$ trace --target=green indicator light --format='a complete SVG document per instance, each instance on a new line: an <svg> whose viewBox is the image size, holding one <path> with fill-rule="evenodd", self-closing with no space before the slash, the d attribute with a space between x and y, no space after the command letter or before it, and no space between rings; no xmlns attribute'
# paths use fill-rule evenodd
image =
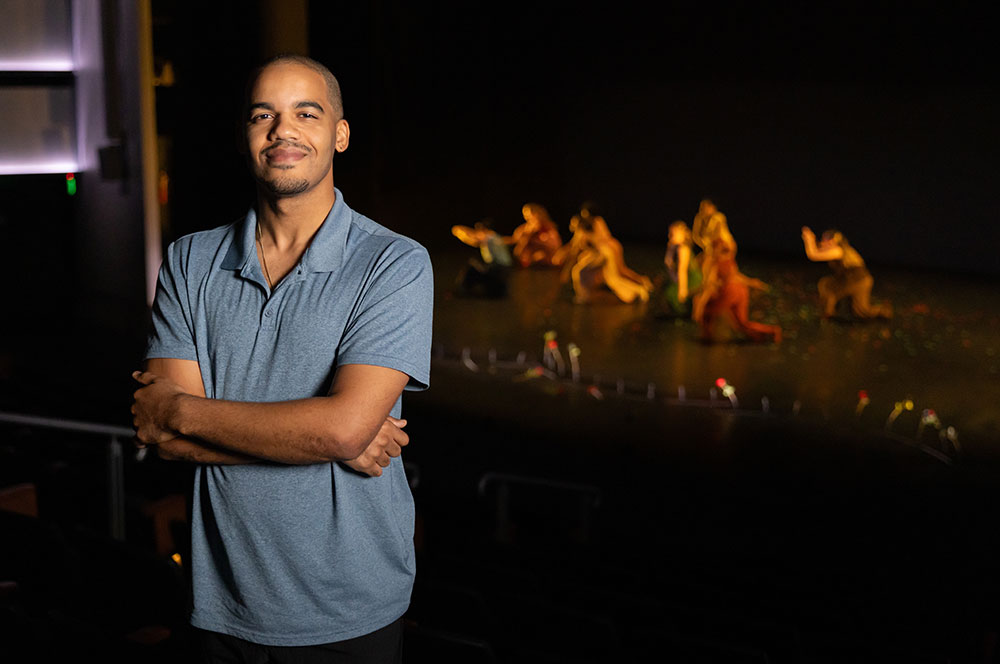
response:
<svg viewBox="0 0 1000 664"><path fill-rule="evenodd" d="M67 194L71 196L75 195L77 191L77 186L74 173L68 173L66 176L66 182Z"/></svg>

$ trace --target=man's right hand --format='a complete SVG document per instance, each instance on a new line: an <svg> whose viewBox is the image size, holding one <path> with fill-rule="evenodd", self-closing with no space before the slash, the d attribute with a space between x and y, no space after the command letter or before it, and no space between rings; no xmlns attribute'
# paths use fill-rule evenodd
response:
<svg viewBox="0 0 1000 664"><path fill-rule="evenodd" d="M340 462L356 471L372 477L382 476L383 469L389 465L392 457L401 456L402 448L408 444L410 437L401 429L406 425L406 421L389 416L383 423L379 431L362 454L355 458Z"/></svg>

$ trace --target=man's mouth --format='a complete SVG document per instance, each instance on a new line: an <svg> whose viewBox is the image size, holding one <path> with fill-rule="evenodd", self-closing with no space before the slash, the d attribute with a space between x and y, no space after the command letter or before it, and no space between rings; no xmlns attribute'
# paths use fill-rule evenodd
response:
<svg viewBox="0 0 1000 664"><path fill-rule="evenodd" d="M264 151L264 156L270 164L292 164L297 162L304 158L308 153L307 149L286 145L281 145L268 148Z"/></svg>

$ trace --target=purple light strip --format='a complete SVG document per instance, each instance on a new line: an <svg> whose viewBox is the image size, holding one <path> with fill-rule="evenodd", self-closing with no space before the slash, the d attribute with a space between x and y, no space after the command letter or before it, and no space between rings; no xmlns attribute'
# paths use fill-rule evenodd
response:
<svg viewBox="0 0 1000 664"><path fill-rule="evenodd" d="M0 71L25 72L70 72L74 71L74 62L69 58L52 58L54 59L36 60L0 60Z"/></svg>
<svg viewBox="0 0 1000 664"><path fill-rule="evenodd" d="M53 161L51 162L19 163L9 163L0 162L0 175L42 174L71 173L77 173L79 167L78 163L71 161Z"/></svg>

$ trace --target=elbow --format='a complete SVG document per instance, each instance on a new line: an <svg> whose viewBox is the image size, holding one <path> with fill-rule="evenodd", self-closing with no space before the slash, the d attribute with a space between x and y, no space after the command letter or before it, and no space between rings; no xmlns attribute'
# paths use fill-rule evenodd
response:
<svg viewBox="0 0 1000 664"><path fill-rule="evenodd" d="M308 463L341 461L355 459L364 452L373 437L372 433L355 426L342 426L332 427L321 436L316 438L311 446L310 458L305 461Z"/></svg>

